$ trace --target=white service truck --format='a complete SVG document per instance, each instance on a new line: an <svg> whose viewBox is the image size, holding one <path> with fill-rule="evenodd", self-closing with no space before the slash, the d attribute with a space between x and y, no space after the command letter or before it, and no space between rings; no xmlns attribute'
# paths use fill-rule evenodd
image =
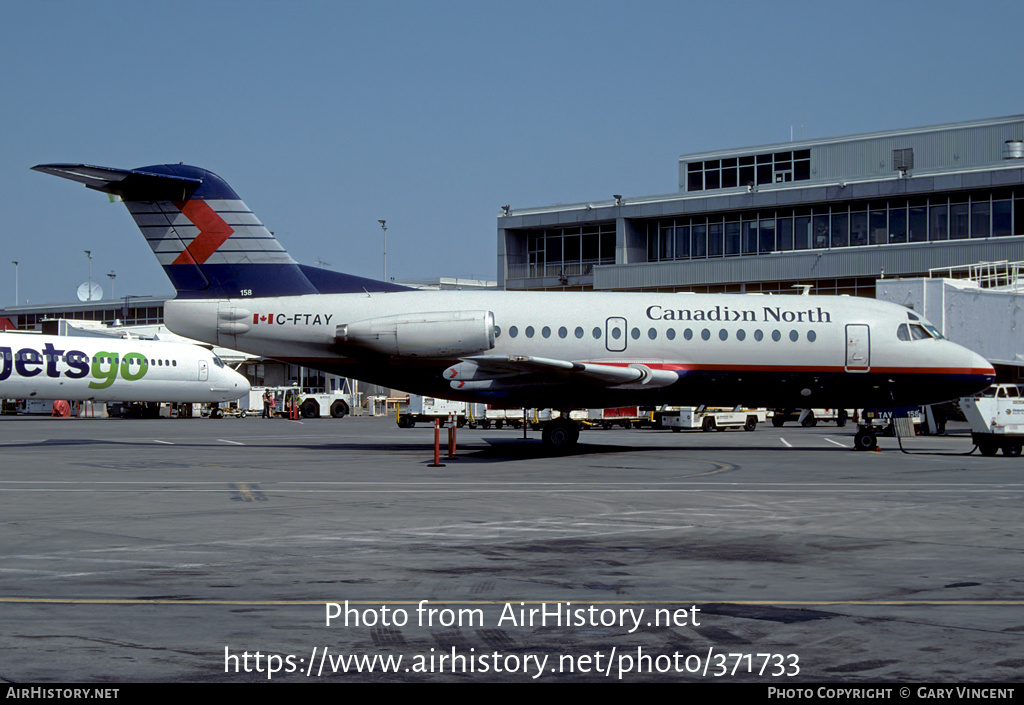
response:
<svg viewBox="0 0 1024 705"><path fill-rule="evenodd" d="M674 432L678 432L684 429L708 431L725 430L730 428L751 431L756 429L757 423L765 420L765 409L731 409L702 407L679 407L677 411L663 411L660 417L661 427L669 428Z"/></svg>
<svg viewBox="0 0 1024 705"><path fill-rule="evenodd" d="M303 390L295 386L279 386L273 387L255 386L250 389L249 397L239 401L240 415L261 415L263 410L263 394L269 390L274 398L272 414L276 416L288 416L288 403L294 399L298 399L300 415L304 418L315 418L328 417L340 419L349 414L350 410L349 404L342 392L318 393Z"/></svg>
<svg viewBox="0 0 1024 705"><path fill-rule="evenodd" d="M1000 449L1005 456L1020 457L1024 443L1024 386L1020 385L1000 383L993 385L977 395L960 398L960 407L971 426L972 439L983 456L994 456Z"/></svg>
<svg viewBox="0 0 1024 705"><path fill-rule="evenodd" d="M405 403L396 405L396 423L401 428L413 428L417 422L432 422L436 418L443 420L453 417L459 427L465 425L468 415L475 418L485 415L485 409L483 405L426 396L409 394Z"/></svg>

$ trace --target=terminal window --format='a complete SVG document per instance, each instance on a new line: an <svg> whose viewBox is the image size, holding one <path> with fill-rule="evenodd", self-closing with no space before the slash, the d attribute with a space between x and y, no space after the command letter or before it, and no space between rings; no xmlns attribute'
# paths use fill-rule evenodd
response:
<svg viewBox="0 0 1024 705"><path fill-rule="evenodd" d="M698 191L739 187L749 187L766 184L809 180L811 171L810 166L810 149L790 151L777 152L692 162L687 164L687 191Z"/></svg>

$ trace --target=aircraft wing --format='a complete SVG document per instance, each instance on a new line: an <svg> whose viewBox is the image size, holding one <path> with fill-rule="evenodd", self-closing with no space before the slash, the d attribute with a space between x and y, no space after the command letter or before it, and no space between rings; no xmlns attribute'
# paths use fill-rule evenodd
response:
<svg viewBox="0 0 1024 705"><path fill-rule="evenodd" d="M678 374L672 371L653 369L641 363L621 364L612 364L563 360L524 355L482 355L463 358L459 363L445 370L444 377L449 380L452 388L459 390L498 390L539 384L572 382L624 389L633 388L655 388L665 386L678 380Z"/></svg>

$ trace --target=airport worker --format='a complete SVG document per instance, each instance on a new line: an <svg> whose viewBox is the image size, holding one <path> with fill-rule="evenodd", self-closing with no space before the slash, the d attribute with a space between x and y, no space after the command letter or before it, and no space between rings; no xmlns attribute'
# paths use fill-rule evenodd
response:
<svg viewBox="0 0 1024 705"><path fill-rule="evenodd" d="M263 395L263 418L272 418L272 414L271 410L274 402L274 396L268 388Z"/></svg>

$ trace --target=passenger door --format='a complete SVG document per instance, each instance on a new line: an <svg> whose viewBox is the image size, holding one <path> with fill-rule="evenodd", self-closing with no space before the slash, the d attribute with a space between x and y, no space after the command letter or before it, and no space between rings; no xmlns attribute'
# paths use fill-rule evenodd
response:
<svg viewBox="0 0 1024 705"><path fill-rule="evenodd" d="M606 319L605 341L606 339L606 349L611 352L621 352L625 351L627 344L627 327L626 320L621 317L610 317Z"/></svg>
<svg viewBox="0 0 1024 705"><path fill-rule="evenodd" d="M846 324L846 354L845 369L849 372L867 372L870 368L870 330L867 324Z"/></svg>

